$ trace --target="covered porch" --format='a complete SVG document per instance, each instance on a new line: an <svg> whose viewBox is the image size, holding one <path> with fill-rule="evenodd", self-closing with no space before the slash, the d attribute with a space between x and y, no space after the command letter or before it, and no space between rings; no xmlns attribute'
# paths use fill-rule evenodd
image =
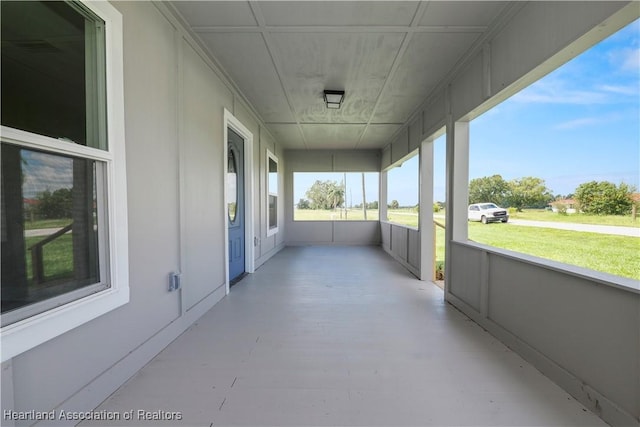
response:
<svg viewBox="0 0 640 427"><path fill-rule="evenodd" d="M354 2L201 1L99 2L79 0L52 14L47 2L38 5L43 22L52 23L72 15L79 45L92 55L76 59L80 87L96 89L61 109L57 100L67 99L64 87L45 99L21 70L34 51L53 56L57 47L34 38L41 26L14 25L17 34L11 51L3 42L3 54L13 54L19 65L5 87L21 82L33 99L16 90L3 111L18 112L2 128L3 168L3 191L3 286L30 296L38 293L27 273L25 252L29 174L46 187L49 165L34 160L38 156L58 165L50 175L68 175L65 185L77 207L68 222L84 221L85 245L69 243L65 249L76 290L51 297L44 293L2 313L2 425L19 427L50 426L50 421L34 415L54 413L57 425L74 426L79 420L59 418L63 411L107 416L80 425L535 425L637 425L640 420L640 285L638 281L473 242L468 234L470 122L640 17L639 2L458 1ZM295 178L297 173L378 173L377 217L366 220L296 220ZM394 224L387 214L389 172L416 155L419 162L419 227ZM445 290L434 286L434 144L444 134L446 143ZM83 110L79 136L96 143L84 146L50 123ZM323 93L337 89L347 92L341 110L324 105ZM33 2L1 2L27 18ZM78 265L91 263L95 278L80 277ZM43 72L32 80L51 89L56 86ZM85 187L76 158L85 161ZM38 67L66 71L40 59ZM35 119L42 120L42 129L25 126ZM35 104L45 104L40 115L30 112Z"/></svg>
<svg viewBox="0 0 640 427"><path fill-rule="evenodd" d="M286 248L232 288L229 295L207 313L95 410L119 415L132 411L135 425L162 425L158 421L139 418L139 409L170 418L172 410L180 414L181 420L165 420L165 425L369 425L570 425L593 426L606 424L514 352L445 301L441 290L432 283L419 281L380 248L367 246L355 247L306 246ZM131 421L120 420L109 425L131 425ZM103 420L80 425L104 425Z"/></svg>

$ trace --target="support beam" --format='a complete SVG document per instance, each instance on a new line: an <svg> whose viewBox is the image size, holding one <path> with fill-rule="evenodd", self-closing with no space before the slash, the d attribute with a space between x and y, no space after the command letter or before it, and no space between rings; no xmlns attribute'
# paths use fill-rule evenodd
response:
<svg viewBox="0 0 640 427"><path fill-rule="evenodd" d="M420 248L420 280L434 280L434 264L435 250L434 246L435 232L433 224L433 206L434 148L433 140L429 139L421 142L419 150L419 208Z"/></svg>
<svg viewBox="0 0 640 427"><path fill-rule="evenodd" d="M451 221L447 221L447 227L452 229L452 240L464 241L468 240L468 231L467 224L469 169L469 122L455 122L453 136L453 166L452 175L453 193L451 199L452 206Z"/></svg>
<svg viewBox="0 0 640 427"><path fill-rule="evenodd" d="M449 297L449 285L452 281L453 272L451 268L451 241L468 241L467 216L468 203L469 127L469 122L454 122L452 115L448 113L446 124L446 175L447 179L446 188L446 229L445 234L446 238L445 273L445 298Z"/></svg>
<svg viewBox="0 0 640 427"><path fill-rule="evenodd" d="M388 198L387 189L387 171L381 171L379 178L380 182L379 183L379 221L388 221L387 212L387 196Z"/></svg>

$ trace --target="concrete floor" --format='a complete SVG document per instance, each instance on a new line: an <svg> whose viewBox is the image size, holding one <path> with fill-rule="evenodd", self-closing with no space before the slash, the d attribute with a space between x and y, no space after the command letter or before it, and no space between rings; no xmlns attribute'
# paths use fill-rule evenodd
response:
<svg viewBox="0 0 640 427"><path fill-rule="evenodd" d="M418 281L378 247L288 247L231 289L231 293L108 399L97 410L118 411L181 411L181 421L122 421L109 425L268 426L415 426L440 425L579 426L607 425L531 366L474 323L443 301L443 291L431 283ZM82 425L106 425L104 421Z"/></svg>

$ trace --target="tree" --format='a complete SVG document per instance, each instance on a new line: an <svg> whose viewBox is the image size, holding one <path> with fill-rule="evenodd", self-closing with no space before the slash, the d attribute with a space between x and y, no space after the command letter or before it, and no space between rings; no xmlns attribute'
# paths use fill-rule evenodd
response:
<svg viewBox="0 0 640 427"><path fill-rule="evenodd" d="M508 188L505 199L505 204L511 207L515 207L517 211L521 211L525 207L545 207L549 202L553 200L553 196L547 187L543 179L535 177L524 177L519 179L515 179L508 182Z"/></svg>
<svg viewBox="0 0 640 427"><path fill-rule="evenodd" d="M338 186L337 184L329 187L328 198L331 207L329 208L334 210L338 207L340 207L344 204L344 200L345 192L343 186Z"/></svg>
<svg viewBox="0 0 640 427"><path fill-rule="evenodd" d="M307 209L311 209L311 207L309 202L307 199L301 198L298 203L297 206L297 208L302 210Z"/></svg>
<svg viewBox="0 0 640 427"><path fill-rule="evenodd" d="M399 209L399 202L396 200L392 200L390 204L387 206L391 209Z"/></svg>
<svg viewBox="0 0 640 427"><path fill-rule="evenodd" d="M631 212L633 203L631 196L634 190L634 188L624 183L617 185L607 181L593 181L581 184L576 188L575 197L579 204L581 212L598 215L624 215Z"/></svg>
<svg viewBox="0 0 640 427"><path fill-rule="evenodd" d="M508 183L499 175L492 175L494 176L472 179L469 184L469 203L471 204L475 203L490 202L500 205L504 205L506 196L509 189Z"/></svg>
<svg viewBox="0 0 640 427"><path fill-rule="evenodd" d="M367 203L367 209L371 209L375 210L379 209L379 206L378 201L372 201L374 202Z"/></svg>
<svg viewBox="0 0 640 427"><path fill-rule="evenodd" d="M72 207L73 203L72 190L67 188L62 188L52 192L47 190L39 194L36 198L38 202L36 209L39 217L46 219L53 219L72 218Z"/></svg>
<svg viewBox="0 0 640 427"><path fill-rule="evenodd" d="M325 210L334 209L337 207L342 206L344 202L344 188L335 181L323 181L317 180L309 189L306 193L306 197L310 202L310 209L321 209Z"/></svg>

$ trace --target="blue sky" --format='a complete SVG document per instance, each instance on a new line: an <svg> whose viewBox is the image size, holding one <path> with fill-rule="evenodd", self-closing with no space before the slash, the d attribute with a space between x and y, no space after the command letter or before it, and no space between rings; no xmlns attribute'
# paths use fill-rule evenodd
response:
<svg viewBox="0 0 640 427"><path fill-rule="evenodd" d="M529 176L542 177L554 195L572 193L581 182L608 180L617 184L623 181L640 189L640 20L629 25L471 122L470 127L470 179L498 174L507 180ZM389 199L397 199L401 205L417 204L417 185L412 184L417 174L417 157L393 172L401 184L389 189ZM445 200L445 144L443 136L435 141L435 166L434 199L441 201Z"/></svg>

